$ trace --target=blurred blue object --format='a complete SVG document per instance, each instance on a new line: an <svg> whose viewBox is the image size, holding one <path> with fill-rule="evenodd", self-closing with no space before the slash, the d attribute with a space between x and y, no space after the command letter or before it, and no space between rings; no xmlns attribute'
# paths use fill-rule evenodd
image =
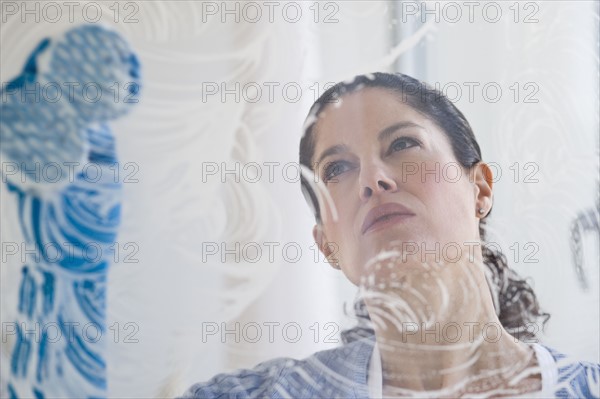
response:
<svg viewBox="0 0 600 399"><path fill-rule="evenodd" d="M105 123L125 114L139 101L140 85L140 67L137 57L118 33L98 25L85 25L66 32L62 37L42 40L29 57L21 74L3 87L0 93L2 100L0 104L0 138L5 162L2 169L3 178L27 191L31 191L41 195L46 192L60 190L68 181L73 171L81 171L88 157L89 145L84 129L92 123Z"/></svg>
<svg viewBox="0 0 600 399"><path fill-rule="evenodd" d="M115 242L120 221L121 183L114 171L118 167L114 137L106 123L127 113L138 101L140 90L140 66L136 56L118 33L98 25L85 25L72 29L59 38L42 40L31 53L21 74L1 89L0 138L3 160L3 182L7 184L10 200L16 204L20 229L25 242L16 244L21 255L21 279L18 294L13 298L3 297L2 307L19 316L12 322L4 319L3 338L7 340L9 350L2 353L11 366L2 370L1 397L106 397L106 340L110 339L105 317L107 272L115 254Z"/></svg>

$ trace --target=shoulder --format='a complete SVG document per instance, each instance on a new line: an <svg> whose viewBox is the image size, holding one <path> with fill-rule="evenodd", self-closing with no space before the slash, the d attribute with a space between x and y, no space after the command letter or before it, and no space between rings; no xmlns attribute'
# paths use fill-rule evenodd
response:
<svg viewBox="0 0 600 399"><path fill-rule="evenodd" d="M206 382L194 384L184 393L183 398L247 398L314 397L367 397L367 377L368 363L373 349L374 339L364 338L336 348L318 352L304 359L300 360L289 358L277 358L259 364L251 369L242 369L229 373L219 374Z"/></svg>
<svg viewBox="0 0 600 399"><path fill-rule="evenodd" d="M293 367L298 362L293 359L283 358L278 358L261 363L252 369L240 369L230 373L226 373L218 374L208 381L194 384L183 394L182 398L221 398L236 397L243 398L271 396L269 393L274 383L286 369Z"/></svg>
<svg viewBox="0 0 600 399"><path fill-rule="evenodd" d="M577 360L552 348L545 346L556 362L558 374L558 379L555 393L557 398L600 398L600 364Z"/></svg>

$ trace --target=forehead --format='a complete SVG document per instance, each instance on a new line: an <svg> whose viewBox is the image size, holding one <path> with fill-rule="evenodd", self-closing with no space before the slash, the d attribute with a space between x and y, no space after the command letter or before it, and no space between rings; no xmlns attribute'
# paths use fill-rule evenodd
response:
<svg viewBox="0 0 600 399"><path fill-rule="evenodd" d="M382 88L369 88L361 89L343 96L335 102L328 104L320 114L314 127L315 141L315 149L317 153L323 148L333 144L343 143L357 139L369 139L376 136L380 131L393 124L400 122L412 122L422 126L428 131L435 130L435 125L425 116L414 109L404 101L401 94L397 94Z"/></svg>

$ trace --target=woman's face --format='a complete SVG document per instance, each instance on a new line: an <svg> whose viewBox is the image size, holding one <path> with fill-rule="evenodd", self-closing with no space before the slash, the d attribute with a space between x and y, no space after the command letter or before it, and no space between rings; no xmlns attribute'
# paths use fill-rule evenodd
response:
<svg viewBox="0 0 600 399"><path fill-rule="evenodd" d="M491 185L484 180L481 164L469 171L464 170L455 158L448 137L436 124L404 102L399 96L381 88L365 88L343 96L336 104L330 104L320 115L315 126L315 149L313 160L316 175L327 187L338 216L335 221L331 209L321 203L322 226L315 226L314 235L325 255L338 262L345 275L356 285L366 273L367 262L383 251L395 249L426 262L444 262L465 254L465 245L473 250L473 243L479 241L479 207L487 212L491 206ZM396 272L402 273L401 266Z"/></svg>

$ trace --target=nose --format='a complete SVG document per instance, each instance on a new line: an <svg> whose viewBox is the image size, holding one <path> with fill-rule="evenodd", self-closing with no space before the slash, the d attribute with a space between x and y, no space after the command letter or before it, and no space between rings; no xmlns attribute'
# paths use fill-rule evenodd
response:
<svg viewBox="0 0 600 399"><path fill-rule="evenodd" d="M395 192L398 188L397 184L390 172L384 166L377 163L372 163L374 164L364 165L361 168L359 180L359 196L362 201L366 201L374 195L377 195L386 192Z"/></svg>

